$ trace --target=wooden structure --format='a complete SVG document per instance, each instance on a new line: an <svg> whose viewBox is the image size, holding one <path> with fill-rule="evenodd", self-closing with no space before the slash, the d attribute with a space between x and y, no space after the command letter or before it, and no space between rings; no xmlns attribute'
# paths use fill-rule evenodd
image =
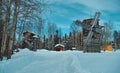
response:
<svg viewBox="0 0 120 73"><path fill-rule="evenodd" d="M24 39L23 37L22 44L22 48L29 48L30 50L34 50L34 51L42 46L42 44L37 36L34 36L36 35L32 32L27 31L23 33Z"/></svg>
<svg viewBox="0 0 120 73"><path fill-rule="evenodd" d="M112 51L113 49L112 45L107 45L109 46L102 46L102 49L105 51Z"/></svg>
<svg viewBox="0 0 120 73"><path fill-rule="evenodd" d="M31 32L27 31L23 33L23 37L24 37L22 41L22 46L23 48L27 48L32 49L33 47L32 43L33 37L35 34Z"/></svg>
<svg viewBox="0 0 120 73"><path fill-rule="evenodd" d="M43 44L40 40L38 36L33 36L33 46L35 49L39 49L43 47Z"/></svg>
<svg viewBox="0 0 120 73"><path fill-rule="evenodd" d="M86 52L100 52L101 51L101 47L100 49L101 46L102 38L103 33L102 35L103 29L102 31L103 26L99 25L99 19L98 19L100 15L99 11L98 13L97 11L94 18L92 18L83 20L82 22L78 20L76 20L76 24L80 26L82 26L83 40L83 51Z"/></svg>
<svg viewBox="0 0 120 73"><path fill-rule="evenodd" d="M63 50L64 46L65 45L60 44L56 44L55 47L55 51L59 51Z"/></svg>
<svg viewBox="0 0 120 73"><path fill-rule="evenodd" d="M97 24L94 26L93 31L92 29L93 35L91 37L90 42L88 42L87 49L86 51L89 52L100 52L101 48L100 50L100 46L102 46L102 34L98 32L95 31L96 28L101 30L102 32L102 27L104 27L99 25L99 20L97 20ZM89 34L89 31L91 31L83 28L83 37L84 39L82 40L85 40ZM83 23L90 25L89 24L91 25L89 26L93 26L90 24L93 20L94 19L86 19L82 21L84 22Z"/></svg>

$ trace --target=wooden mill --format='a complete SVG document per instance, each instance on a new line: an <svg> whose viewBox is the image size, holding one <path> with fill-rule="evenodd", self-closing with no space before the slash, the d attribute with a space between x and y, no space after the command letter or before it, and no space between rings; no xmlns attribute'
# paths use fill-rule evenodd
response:
<svg viewBox="0 0 120 73"><path fill-rule="evenodd" d="M82 21L77 20L75 21L76 25L82 26L83 38L83 51L86 52L100 52L101 51L102 39L103 33L102 35L103 30L103 26L99 25L99 20L100 12L96 12L95 16L93 17L95 18L86 19L81 22Z"/></svg>

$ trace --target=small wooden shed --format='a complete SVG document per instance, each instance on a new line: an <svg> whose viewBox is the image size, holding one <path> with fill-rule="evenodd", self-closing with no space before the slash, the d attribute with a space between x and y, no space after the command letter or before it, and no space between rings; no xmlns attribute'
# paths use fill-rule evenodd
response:
<svg viewBox="0 0 120 73"><path fill-rule="evenodd" d="M55 47L55 51L59 51L63 50L64 46L65 45L60 44L56 44Z"/></svg>
<svg viewBox="0 0 120 73"><path fill-rule="evenodd" d="M102 49L105 51L112 51L113 49L112 45L107 45L109 46L102 46Z"/></svg>

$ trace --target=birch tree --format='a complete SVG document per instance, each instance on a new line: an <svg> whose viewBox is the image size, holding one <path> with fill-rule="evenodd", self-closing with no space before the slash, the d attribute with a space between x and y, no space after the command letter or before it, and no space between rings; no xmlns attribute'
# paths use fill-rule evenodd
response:
<svg viewBox="0 0 120 73"><path fill-rule="evenodd" d="M56 24L52 23L49 22L48 25L48 46L49 48L53 48L54 44L54 39L55 37L54 36L57 29L57 28Z"/></svg>
<svg viewBox="0 0 120 73"><path fill-rule="evenodd" d="M3 20L2 17L3 19L2 14L2 0L0 0L0 40L2 37L3 25ZM1 46L1 42L0 45ZM0 48L1 48L2 47L0 47Z"/></svg>
<svg viewBox="0 0 120 73"><path fill-rule="evenodd" d="M2 0L0 0L0 36L1 38L2 26Z"/></svg>
<svg viewBox="0 0 120 73"><path fill-rule="evenodd" d="M112 28L113 26L111 22L107 23L104 23L105 28L104 29L104 35L103 39L105 43L105 45L109 45L110 40L111 42L112 36Z"/></svg>
<svg viewBox="0 0 120 73"><path fill-rule="evenodd" d="M10 38L8 48L8 57L9 59L12 51L14 39L15 32L17 20L18 13L17 9L18 9L19 2L18 1L20 0L14 0L14 15L13 19L12 26L10 34Z"/></svg>
<svg viewBox="0 0 120 73"><path fill-rule="evenodd" d="M2 57L4 55L6 47L7 35L8 30L8 26L10 19L10 15L11 3L12 1L11 0L7 0L6 3L7 7L6 5L7 8L6 9L7 11L6 12L5 21L3 27L2 42L1 49Z"/></svg>
<svg viewBox="0 0 120 73"><path fill-rule="evenodd" d="M1 45L2 35L3 26L2 28L3 25L2 20L2 0L0 0L0 47ZM1 51L1 47L0 48L0 61L2 57Z"/></svg>
<svg viewBox="0 0 120 73"><path fill-rule="evenodd" d="M37 28L36 29L37 32L38 30L38 34L41 34L44 22L42 18L42 13L44 16L43 12L44 13L46 2L43 0L34 0L36 1L32 0L20 0L18 12L19 12L18 15L18 19L17 28L18 26L17 30L19 37L18 35L19 39L18 41L20 41L22 33L25 31L29 30L33 30L34 28L33 27Z"/></svg>
<svg viewBox="0 0 120 73"><path fill-rule="evenodd" d="M73 42L72 40L73 44L73 47L76 47L77 41L75 40L77 40L76 36L78 35L78 32L80 32L80 27L76 25L75 21L74 20L70 27L71 29L72 34L73 32Z"/></svg>
<svg viewBox="0 0 120 73"><path fill-rule="evenodd" d="M5 54L6 46L8 46L8 58L10 58L11 54L11 53L13 46L14 43L16 30L18 31L16 32L20 32L19 35L19 40L21 36L23 32L23 31L28 30L33 30L32 24L33 25L34 25L42 20L39 19L42 18L41 15L44 9L43 7L45 6L44 4L44 0L34 0L36 1L32 0L0 0L0 22L3 22L4 20L3 27L0 26L0 33L1 33L1 30L3 30L2 32L2 36L0 34L0 36L1 37L2 37L2 39L1 44L2 42L0 51L2 56ZM9 35L10 36L9 40L9 44L6 44L6 42L8 38L8 32L10 32ZM4 12L4 15L3 15L1 11L5 11ZM1 21L1 18L5 19ZM11 29L11 31L8 31L8 29ZM1 6L3 9L4 10L1 10ZM0 25L2 25L1 23ZM3 7L2 6L3 4ZM16 28L17 27L19 28Z"/></svg>

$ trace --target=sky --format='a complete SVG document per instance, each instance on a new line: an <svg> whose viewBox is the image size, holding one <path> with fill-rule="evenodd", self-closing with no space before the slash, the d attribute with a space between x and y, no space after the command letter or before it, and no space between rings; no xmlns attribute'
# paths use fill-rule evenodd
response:
<svg viewBox="0 0 120 73"><path fill-rule="evenodd" d="M57 24L58 27L62 29L63 34L65 33L69 33L70 31L70 26L74 20L78 19L82 21L83 20L87 18L89 18L94 17L95 13L95 12L99 12L101 13L100 18L100 24L102 24L106 22L110 22L109 21L114 25L113 30L119 30L119 27L115 25L119 25L120 27L120 4L119 0L50 0L49 3L49 7L51 11L48 15L47 17L49 22Z"/></svg>

